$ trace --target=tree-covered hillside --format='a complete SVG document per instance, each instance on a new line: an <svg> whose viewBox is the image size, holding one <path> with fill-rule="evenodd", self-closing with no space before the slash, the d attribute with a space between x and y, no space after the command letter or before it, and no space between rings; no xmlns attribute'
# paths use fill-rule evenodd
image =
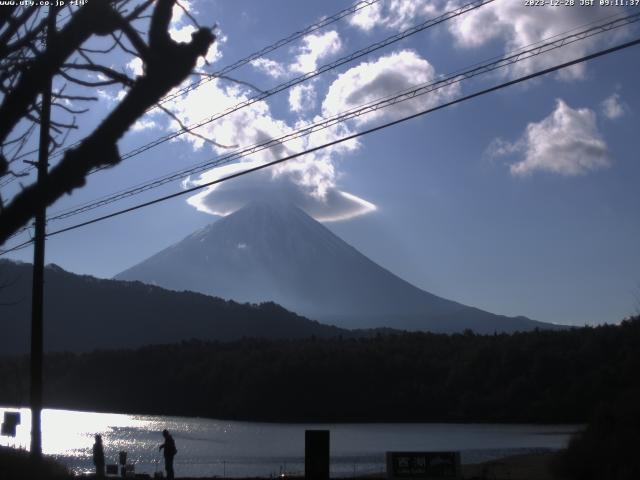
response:
<svg viewBox="0 0 640 480"><path fill-rule="evenodd" d="M49 354L45 361L45 403L50 406L107 411L204 416L223 418L287 421L419 421L540 422L584 422L598 404L625 395L636 395L640 385L640 316L615 326L481 336L470 333L449 335L417 333L381 335L367 339L245 340L229 343L186 342L170 345L145 347L137 350L101 351L88 354ZM0 403L27 403L27 358L4 357L0 362Z"/></svg>
<svg viewBox="0 0 640 480"><path fill-rule="evenodd" d="M144 345L172 343L190 339L232 341L247 336L269 338L302 338L312 336L334 336L348 332L307 319L270 302L257 305L239 303L188 291L178 292L136 282L108 280L68 272L54 265L49 265L45 270L44 346L46 351L61 351L84 352L99 348L136 348ZM2 331L0 354L21 354L29 351L31 316L31 285L32 265L0 260L0 327Z"/></svg>

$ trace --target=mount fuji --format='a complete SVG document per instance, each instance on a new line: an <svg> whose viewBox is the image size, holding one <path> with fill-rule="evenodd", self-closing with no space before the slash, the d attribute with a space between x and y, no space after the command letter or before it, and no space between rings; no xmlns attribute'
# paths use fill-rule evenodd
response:
<svg viewBox="0 0 640 480"><path fill-rule="evenodd" d="M523 317L508 317L494 314L433 295L412 285L375 263L295 206L279 202L254 202L192 234L181 241L117 275L116 280L135 280L178 291L188 290L242 302L256 303L272 301L309 318L345 328L388 328L451 333L471 329L478 333L525 331L537 328L559 328L555 325L536 321Z"/></svg>

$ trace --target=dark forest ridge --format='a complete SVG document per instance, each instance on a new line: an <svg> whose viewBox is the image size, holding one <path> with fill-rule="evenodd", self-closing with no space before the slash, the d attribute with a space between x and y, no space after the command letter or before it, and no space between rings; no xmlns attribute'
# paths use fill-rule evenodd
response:
<svg viewBox="0 0 640 480"><path fill-rule="evenodd" d="M494 335L409 333L376 336L366 339L243 340L229 343L184 342L179 344L151 346L135 350L105 351L86 354L48 354L45 360L45 398L49 407L130 413L141 413L268 421L357 421L502 422L582 423L598 404L621 398L640 400L640 316L615 326ZM28 402L28 357L0 357L0 403L22 405Z"/></svg>
<svg viewBox="0 0 640 480"><path fill-rule="evenodd" d="M46 351L90 351L97 348L132 348L150 344L170 343L190 339L231 341L245 337L282 338L326 337L350 333L344 330L311 321L272 303L257 305L241 304L191 292L175 292L137 282L126 282L100 279L90 276L72 274L52 264L45 269L44 347ZM3 331L0 354L27 353L29 349L32 265L0 259L0 317Z"/></svg>
<svg viewBox="0 0 640 480"><path fill-rule="evenodd" d="M388 328L449 333L471 329L479 333L526 331L538 328L559 328L555 325L520 317L498 315L442 298L415 287L372 261L294 205L280 200L266 199L252 202L236 212L219 220L116 276L119 280L135 280L179 291L189 290L243 302L272 301L309 318L344 328Z"/></svg>

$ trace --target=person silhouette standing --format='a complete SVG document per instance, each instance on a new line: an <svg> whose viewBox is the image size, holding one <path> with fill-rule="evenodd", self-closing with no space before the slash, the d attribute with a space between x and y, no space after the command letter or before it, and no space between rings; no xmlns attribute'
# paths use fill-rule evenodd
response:
<svg viewBox="0 0 640 480"><path fill-rule="evenodd" d="M97 434L96 433L95 437L95 442L93 446L93 462L96 468L96 478L104 478L105 474L105 461L104 450L101 435Z"/></svg>
<svg viewBox="0 0 640 480"><path fill-rule="evenodd" d="M161 446L160 444L159 450L164 450L165 469L167 477L167 480L174 480L174 476L173 461L175 454L176 456L177 451L173 437L169 434L168 430L164 429L162 433L165 441Z"/></svg>

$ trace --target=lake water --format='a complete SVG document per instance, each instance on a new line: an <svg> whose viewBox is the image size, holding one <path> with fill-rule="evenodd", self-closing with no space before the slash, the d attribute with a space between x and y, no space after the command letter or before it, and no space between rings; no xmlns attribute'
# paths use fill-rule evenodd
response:
<svg viewBox="0 0 640 480"><path fill-rule="evenodd" d="M45 409L42 416L43 448L45 454L52 455L78 473L89 472L92 468L91 450L94 434L100 433L103 438L107 463L116 463L117 452L128 451L128 458L136 464L136 472L152 474L164 464L157 447L162 443L161 431L166 428L172 433L178 448L175 464L177 476L209 476L230 477L253 476L276 476L281 473L302 474L304 470L304 429L330 429L332 476L346 477L384 471L384 451L461 450L463 463L473 463L512 454L562 448L566 445L571 434L580 428L575 425L428 424L282 424L229 421L198 418L132 415ZM20 409L22 420L14 439L0 436L0 445L29 448L30 410ZM0 420L6 411L18 410L0 407Z"/></svg>

